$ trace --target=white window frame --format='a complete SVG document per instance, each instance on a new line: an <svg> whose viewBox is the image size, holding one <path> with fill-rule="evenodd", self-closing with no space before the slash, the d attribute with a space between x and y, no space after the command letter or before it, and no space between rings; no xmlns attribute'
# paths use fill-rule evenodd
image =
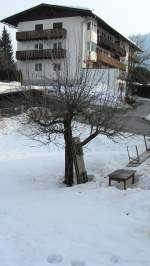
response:
<svg viewBox="0 0 150 266"><path fill-rule="evenodd" d="M34 45L35 49L36 50L43 50L43 43L35 43L35 47Z"/></svg>
<svg viewBox="0 0 150 266"><path fill-rule="evenodd" d="M54 51L56 49L62 49L62 42L58 41L60 42L55 42L53 43L53 47ZM54 47L55 46L57 47Z"/></svg>
<svg viewBox="0 0 150 266"><path fill-rule="evenodd" d="M41 63L37 63L36 65L35 63L35 72L41 72L42 70L42 64Z"/></svg>
<svg viewBox="0 0 150 266"><path fill-rule="evenodd" d="M54 63L53 65L53 69L55 72L59 71L57 72L61 71L61 64L59 63Z"/></svg>

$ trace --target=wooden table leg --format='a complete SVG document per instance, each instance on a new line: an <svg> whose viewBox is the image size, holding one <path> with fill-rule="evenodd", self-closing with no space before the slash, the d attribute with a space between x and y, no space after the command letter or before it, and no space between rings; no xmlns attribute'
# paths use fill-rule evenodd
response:
<svg viewBox="0 0 150 266"><path fill-rule="evenodd" d="M124 190L126 190L126 180L122 181L124 182Z"/></svg>
<svg viewBox="0 0 150 266"><path fill-rule="evenodd" d="M111 186L111 178L109 176L109 186Z"/></svg>
<svg viewBox="0 0 150 266"><path fill-rule="evenodd" d="M135 182L135 174L133 174L132 177L132 184L136 183Z"/></svg>

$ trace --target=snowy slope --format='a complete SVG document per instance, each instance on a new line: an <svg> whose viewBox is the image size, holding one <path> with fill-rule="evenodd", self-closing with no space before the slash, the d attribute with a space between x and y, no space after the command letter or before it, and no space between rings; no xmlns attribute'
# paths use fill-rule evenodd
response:
<svg viewBox="0 0 150 266"><path fill-rule="evenodd" d="M103 178L107 174L114 169L125 167L128 161L126 147L128 142L133 145L138 143L140 150L144 149L144 143L142 138L136 136L129 139L125 139L118 143L114 143L102 136L93 141L85 150L85 160L88 173L94 174L96 178L93 182L71 188L67 188L62 185L63 172L64 166L64 150L51 144L50 148L40 146L28 140L17 132L18 125L8 119L3 122L3 126L7 125L7 129L1 130L0 141L0 265L5 266L46 266L51 265L70 266L111 266L115 265L124 266L150 266L150 222L150 179L149 175L150 169L150 159L137 169L137 178L135 186L128 184L128 191L123 191L120 184L114 183L114 187L108 188L108 180Z"/></svg>

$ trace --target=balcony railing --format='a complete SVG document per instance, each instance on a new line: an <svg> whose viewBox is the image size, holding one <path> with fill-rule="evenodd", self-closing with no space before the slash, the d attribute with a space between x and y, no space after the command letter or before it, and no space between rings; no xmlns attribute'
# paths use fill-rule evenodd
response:
<svg viewBox="0 0 150 266"><path fill-rule="evenodd" d="M16 59L19 60L26 60L43 59L61 59L66 58L66 50L64 49L47 49L43 50L34 50L18 51L16 53Z"/></svg>
<svg viewBox="0 0 150 266"><path fill-rule="evenodd" d="M104 36L100 36L99 40L98 41L98 45L105 48L113 51L117 53L122 57L125 57L126 55L126 50L123 48L117 43L115 43L109 40L105 37Z"/></svg>
<svg viewBox="0 0 150 266"><path fill-rule="evenodd" d="M98 52L97 55L97 63L100 64L105 65L111 68L115 68L119 69L123 71L126 71L126 66L118 60L108 56L108 55L101 53L103 52Z"/></svg>
<svg viewBox="0 0 150 266"><path fill-rule="evenodd" d="M56 28L54 29L50 29L34 31L29 31L17 32L16 35L16 40L19 41L29 41L36 40L53 39L59 39L66 38L67 33L66 29L60 28Z"/></svg>

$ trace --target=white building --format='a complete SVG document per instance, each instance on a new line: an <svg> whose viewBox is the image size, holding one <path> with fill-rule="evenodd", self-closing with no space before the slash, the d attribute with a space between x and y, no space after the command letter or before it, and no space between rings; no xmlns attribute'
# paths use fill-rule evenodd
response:
<svg viewBox="0 0 150 266"><path fill-rule="evenodd" d="M64 66L69 63L71 75L74 75L78 64L83 68L89 67L92 69L96 68L104 69L107 74L108 69L112 80L115 78L117 82L124 83L124 78L128 70L128 59L134 52L138 51L138 47L111 27L105 22L88 9L59 6L45 4L41 4L32 8L2 20L1 22L6 23L17 28L18 32L16 33L17 45L17 49L16 56L18 69L22 70L23 79L24 83L29 83L36 84L45 83L50 84L56 77L57 72L63 72Z"/></svg>

